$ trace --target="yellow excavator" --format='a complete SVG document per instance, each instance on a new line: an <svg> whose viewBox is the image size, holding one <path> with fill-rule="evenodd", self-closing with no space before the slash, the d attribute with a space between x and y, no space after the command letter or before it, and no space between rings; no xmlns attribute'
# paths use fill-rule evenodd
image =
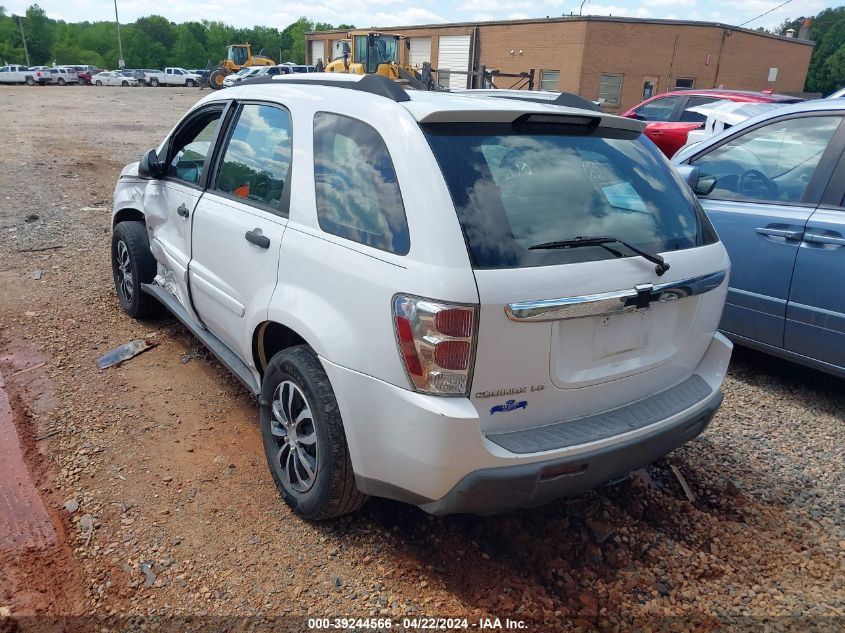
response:
<svg viewBox="0 0 845 633"><path fill-rule="evenodd" d="M339 56L322 68L319 60L314 60L318 71L366 75L376 74L401 83L406 83L415 88L429 90L441 89L432 78L430 65L425 63L421 69L399 62L400 46L406 41L403 35L381 33L373 31L353 31L348 33L347 39L341 40L339 44L341 52Z"/></svg>
<svg viewBox="0 0 845 633"><path fill-rule="evenodd" d="M228 75L238 71L245 67L254 66L272 66L276 64L270 57L260 55L252 56L251 46L248 42L244 44L232 44L227 47L227 57L220 62L208 75L208 80L209 86L213 89L221 89L223 86L223 79Z"/></svg>

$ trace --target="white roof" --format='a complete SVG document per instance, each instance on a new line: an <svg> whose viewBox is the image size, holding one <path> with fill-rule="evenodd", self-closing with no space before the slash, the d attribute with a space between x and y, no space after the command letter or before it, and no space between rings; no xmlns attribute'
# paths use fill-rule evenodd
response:
<svg viewBox="0 0 845 633"><path fill-rule="evenodd" d="M537 102L476 96L460 93L408 90L408 101L394 101L397 107L404 107L418 123L451 122L510 122L523 115L528 113L599 117L601 126L641 132L644 122L589 110L557 106ZM309 87L309 94L315 97L322 94L332 103L342 102L336 92L348 89L338 86L319 85L319 82L347 83L352 84L361 80L365 76L342 73L309 73L302 74L273 76L267 83L253 84L246 82L238 86L238 98L248 98L252 96L265 99L272 98L272 94L286 83L302 88L303 84L314 82L313 88ZM228 95L216 93L206 100L226 99ZM390 98L372 94L373 98L390 100ZM368 94L363 91L355 91L359 94Z"/></svg>

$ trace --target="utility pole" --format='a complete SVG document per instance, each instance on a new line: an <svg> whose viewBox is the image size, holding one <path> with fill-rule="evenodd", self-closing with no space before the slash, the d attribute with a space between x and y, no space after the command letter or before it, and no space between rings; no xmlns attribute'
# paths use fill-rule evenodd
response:
<svg viewBox="0 0 845 633"><path fill-rule="evenodd" d="M22 23L22 19L21 16L18 16L18 21L24 48L25 52L26 64L28 67L30 64L30 59L24 31Z"/></svg>
<svg viewBox="0 0 845 633"><path fill-rule="evenodd" d="M122 50L122 46L120 32L120 26L118 14L117 4L116 0L114 0L115 15L117 27L117 32L119 51L119 56L118 65L121 70L125 67L125 63Z"/></svg>

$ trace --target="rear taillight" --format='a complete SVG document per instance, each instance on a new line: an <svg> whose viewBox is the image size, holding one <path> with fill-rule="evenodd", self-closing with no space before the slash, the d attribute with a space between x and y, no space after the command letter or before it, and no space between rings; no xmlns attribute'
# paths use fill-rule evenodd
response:
<svg viewBox="0 0 845 633"><path fill-rule="evenodd" d="M397 344L408 376L414 388L418 391L441 395L466 395L469 389L474 361L476 307L451 304L409 295L396 295L393 301L393 312Z"/></svg>

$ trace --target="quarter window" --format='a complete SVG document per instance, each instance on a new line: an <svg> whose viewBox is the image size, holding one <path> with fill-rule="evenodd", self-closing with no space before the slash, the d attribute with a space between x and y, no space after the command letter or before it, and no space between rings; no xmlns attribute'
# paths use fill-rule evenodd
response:
<svg viewBox="0 0 845 633"><path fill-rule="evenodd" d="M216 185L218 191L267 206L286 214L284 193L291 164L291 149L292 129L290 115L285 109L267 105L247 104L242 107L227 147L220 167Z"/></svg>
<svg viewBox="0 0 845 633"><path fill-rule="evenodd" d="M840 116L819 116L781 120L752 130L725 143L690 163L699 168L699 190L711 189L707 194L712 198L741 199L780 202L801 202L817 166L841 120Z"/></svg>
<svg viewBox="0 0 845 633"><path fill-rule="evenodd" d="M603 74L600 76L599 99L603 99L606 105L615 107L619 106L621 98L623 75L619 74Z"/></svg>
<svg viewBox="0 0 845 633"><path fill-rule="evenodd" d="M559 87L560 74L560 70L542 70L540 74L540 89L546 91L557 91Z"/></svg>
<svg viewBox="0 0 845 633"><path fill-rule="evenodd" d="M320 227L326 232L379 249L402 255L409 252L409 233L402 198L393 164L383 140L375 129L362 122L345 116L327 113L316 113L314 120L314 161L317 215Z"/></svg>
<svg viewBox="0 0 845 633"><path fill-rule="evenodd" d="M170 158L167 169L167 176L193 184L199 183L204 169L205 162L214 141L223 110L215 109L203 113L190 120L174 137L170 152Z"/></svg>

